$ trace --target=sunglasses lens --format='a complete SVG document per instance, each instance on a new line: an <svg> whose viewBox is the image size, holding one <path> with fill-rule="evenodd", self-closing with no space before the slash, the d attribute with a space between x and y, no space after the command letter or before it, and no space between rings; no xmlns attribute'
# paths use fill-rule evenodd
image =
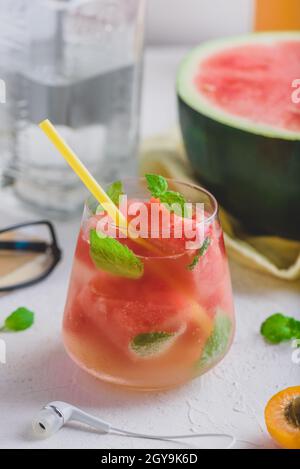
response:
<svg viewBox="0 0 300 469"><path fill-rule="evenodd" d="M17 229L6 231L0 234L0 287L2 290L9 289L20 284L36 281L48 271L54 263L54 258L51 249L46 246L52 245L52 235L47 225L31 225Z"/></svg>

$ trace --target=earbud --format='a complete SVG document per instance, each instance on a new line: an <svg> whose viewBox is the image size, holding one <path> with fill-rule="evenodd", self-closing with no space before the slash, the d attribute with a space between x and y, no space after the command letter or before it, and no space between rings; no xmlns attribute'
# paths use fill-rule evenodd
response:
<svg viewBox="0 0 300 469"><path fill-rule="evenodd" d="M69 421L77 421L90 426L98 430L102 433L109 433L110 429L110 425L104 421L89 414L68 403L57 401L55 401L48 404L43 408L42 408L37 416L32 423L34 432L39 436L47 438L55 433Z"/></svg>
<svg viewBox="0 0 300 469"><path fill-rule="evenodd" d="M179 435L152 435L137 433L111 426L111 425L103 420L93 416L70 404L58 401L54 401L42 408L37 416L33 421L32 424L34 432L37 436L46 438L51 436L63 427L68 421L76 421L92 427L96 429L103 434L113 433L116 435L123 435L139 438L159 440L164 441L168 441L192 438L204 438L213 439L215 442L223 439L225 448L229 449L237 442L234 436L226 434L200 434L194 433Z"/></svg>

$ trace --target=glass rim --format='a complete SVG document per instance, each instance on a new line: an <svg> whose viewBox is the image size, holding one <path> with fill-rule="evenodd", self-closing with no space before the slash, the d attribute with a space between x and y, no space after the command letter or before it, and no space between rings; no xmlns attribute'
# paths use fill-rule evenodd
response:
<svg viewBox="0 0 300 469"><path fill-rule="evenodd" d="M198 191L198 192L206 195L212 204L213 210L211 215L204 219L204 223L205 224L210 224L215 220L218 215L218 209L219 211L218 203L215 197L206 189L196 184L171 178L164 178L168 181L178 184L191 188ZM185 249L184 250L173 254L159 255L143 255L135 253L136 256L141 259L153 260L162 259L175 259L181 257L186 254L189 250ZM130 183L141 181L146 181L146 177L140 176L142 177L128 177L119 180L125 183L127 182ZM89 202L92 200L96 200L93 195L89 195L85 200L84 207L88 209L92 216L93 214ZM107 186L111 184L111 182L104 184ZM203 221L200 221L199 224L203 222Z"/></svg>
<svg viewBox="0 0 300 469"><path fill-rule="evenodd" d="M174 178L165 178L167 182L171 182L185 186L193 189L201 193L205 194L212 203L213 207L213 212L200 223L210 224L218 215L219 207L218 203L216 199L212 193L203 187L191 182L183 181ZM146 181L146 178L144 176L130 177L120 178L119 180L124 183L131 182ZM88 208L90 211L89 201L93 199L93 200L97 200L94 196L90 194L89 196L85 198L84 204L84 208ZM112 181L105 184L107 187L111 184L116 181ZM192 202L193 204L198 202Z"/></svg>

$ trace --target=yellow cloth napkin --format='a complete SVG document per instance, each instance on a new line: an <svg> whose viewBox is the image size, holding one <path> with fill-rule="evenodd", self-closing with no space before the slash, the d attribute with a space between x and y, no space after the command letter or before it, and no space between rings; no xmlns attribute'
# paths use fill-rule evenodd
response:
<svg viewBox="0 0 300 469"><path fill-rule="evenodd" d="M238 221L228 214L224 209L220 207L220 218L224 232L226 246L229 256L238 262L246 266L272 275L279 278L287 280L295 280L300 278L300 242L285 239L273 236L253 236L246 233L241 226ZM155 136L144 141L141 148L140 157L140 175L149 172L157 173L170 178L197 183L187 160L180 134L178 130L173 130L163 135Z"/></svg>

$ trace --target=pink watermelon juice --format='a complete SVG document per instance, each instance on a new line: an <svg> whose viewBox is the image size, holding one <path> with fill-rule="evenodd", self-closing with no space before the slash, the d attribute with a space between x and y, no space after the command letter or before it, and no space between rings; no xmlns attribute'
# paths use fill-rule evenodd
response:
<svg viewBox="0 0 300 469"><path fill-rule="evenodd" d="M125 271L111 272L101 257L99 267L93 256L94 228L103 214L95 215L87 206L78 239L63 323L63 332L65 347L72 358L83 368L100 379L125 386L147 390L171 387L180 384L205 372L223 358L231 343L234 330L234 314L230 278L221 227L216 216L216 207L206 205L205 212L205 231L206 249L199 250L187 249L185 237L175 238L174 229L170 230L170 238L165 239L161 233L154 239L146 239L146 245L118 237L117 242L129 248L135 255L143 271L133 278ZM171 229L182 218L172 213L170 219ZM146 203L149 214L153 204L161 201L152 198ZM193 188L194 192L201 196L201 190Z"/></svg>

